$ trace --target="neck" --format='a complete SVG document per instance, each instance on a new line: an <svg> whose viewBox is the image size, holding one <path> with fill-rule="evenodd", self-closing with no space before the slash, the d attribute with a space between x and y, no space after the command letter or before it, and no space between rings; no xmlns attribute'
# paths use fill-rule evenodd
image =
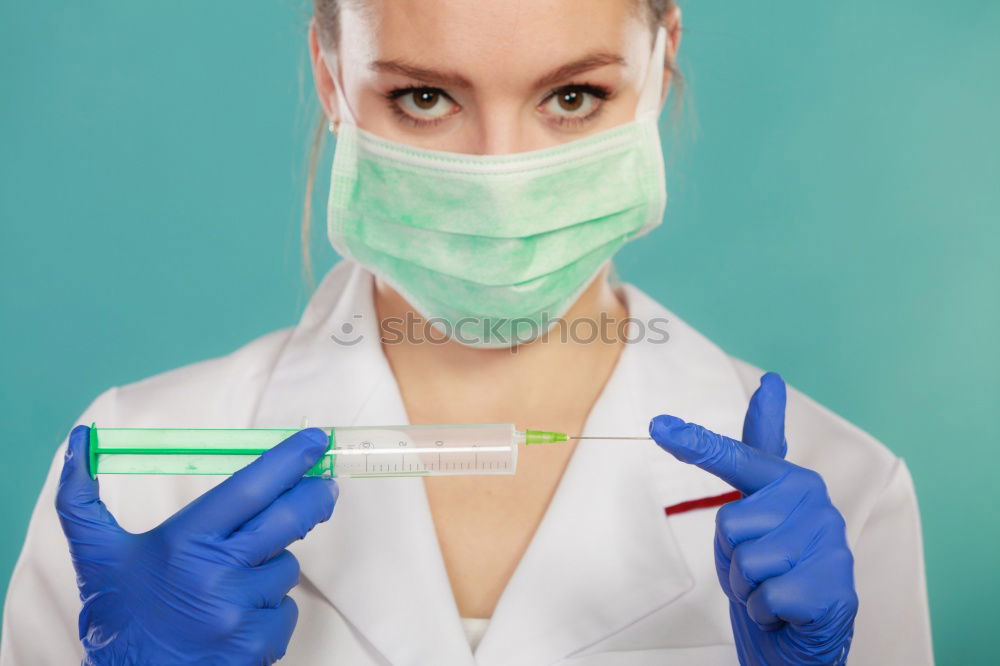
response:
<svg viewBox="0 0 1000 666"><path fill-rule="evenodd" d="M409 340L388 342L383 336L383 349L397 380L412 423L417 423L427 411L422 405L434 405L447 411L442 405L461 405L462 414L452 415L459 422L474 422L480 419L495 419L510 413L502 422L514 421L533 405L548 404L550 409L567 411L583 407L585 415L614 366L622 345L617 335L617 325L627 317L627 309L608 281L609 263L602 270L545 338L539 338L511 349L483 349L466 346L454 341L436 344ZM414 311L402 296L380 278L375 283L375 304L379 320L414 317Z"/></svg>

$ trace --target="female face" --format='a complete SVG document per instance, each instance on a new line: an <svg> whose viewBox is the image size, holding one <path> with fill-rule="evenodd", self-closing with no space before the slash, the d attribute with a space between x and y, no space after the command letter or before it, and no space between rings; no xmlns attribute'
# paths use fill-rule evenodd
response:
<svg viewBox="0 0 1000 666"><path fill-rule="evenodd" d="M386 138L424 148L476 154L501 154L546 148L633 120L651 49L652 31L647 19L634 0L341 0L340 40L331 64L337 61L347 102L360 128ZM319 53L314 24L310 36L316 85L327 114L337 120L337 104L331 75ZM675 39L666 48L672 59Z"/></svg>

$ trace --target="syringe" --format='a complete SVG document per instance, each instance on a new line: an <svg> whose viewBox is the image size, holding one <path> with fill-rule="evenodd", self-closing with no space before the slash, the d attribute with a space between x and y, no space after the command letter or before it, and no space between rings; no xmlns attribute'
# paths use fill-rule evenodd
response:
<svg viewBox="0 0 1000 666"><path fill-rule="evenodd" d="M328 451L305 475L335 478L354 477L427 476L473 474L515 474L518 445L563 442L573 439L564 433L534 430L519 431L511 424L472 424L468 425L444 425L332 427L321 428L329 435ZM295 433L299 429L218 428L171 429L167 428L99 428L92 425L90 432L90 474L134 474L229 475L253 461L264 452Z"/></svg>

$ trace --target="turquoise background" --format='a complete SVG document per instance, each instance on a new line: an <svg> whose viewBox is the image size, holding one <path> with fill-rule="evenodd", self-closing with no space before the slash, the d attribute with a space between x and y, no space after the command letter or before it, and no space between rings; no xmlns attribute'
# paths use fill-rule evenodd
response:
<svg viewBox="0 0 1000 666"><path fill-rule="evenodd" d="M1000 231L1000 75L1000 3L986 0L690 1L684 5L686 27L681 64L688 77L687 111L669 121L669 223L621 253L618 270L734 354L783 373L790 382L878 437L907 461L915 478L923 515L936 652L943 664L986 664L995 657L997 579L996 416L1000 398ZM0 4L0 220L2 227L2 448L7 464L0 490L0 581L8 578L51 455L82 409L103 389L229 351L258 335L294 323L309 294L300 277L298 234L307 140L317 109L304 41L310 6L300 0L247 5L241 2L62 2ZM328 145L319 172L314 254L319 274L335 260L321 230L330 154Z"/></svg>

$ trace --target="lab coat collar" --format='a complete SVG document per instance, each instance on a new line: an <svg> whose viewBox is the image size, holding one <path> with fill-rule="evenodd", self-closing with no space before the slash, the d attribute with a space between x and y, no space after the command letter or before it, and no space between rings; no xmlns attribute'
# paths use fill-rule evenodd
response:
<svg viewBox="0 0 1000 666"><path fill-rule="evenodd" d="M643 442L597 441L579 443L534 537L507 586L474 658L464 637L421 479L344 479L334 517L292 548L306 577L369 642L392 664L479 664L489 666L552 662L600 642L651 612L682 597L694 584L663 511L665 506L730 490L727 485ZM254 427L289 427L306 416L312 425L401 424L409 422L397 386L380 346L369 272L347 260L328 272L278 359L258 406ZM630 316L644 323L656 316L666 320L670 339L661 344L646 340L626 345L614 371L586 421L585 434L645 435L650 416L667 412L731 436L738 436L747 397L725 354L633 286L622 285Z"/></svg>

